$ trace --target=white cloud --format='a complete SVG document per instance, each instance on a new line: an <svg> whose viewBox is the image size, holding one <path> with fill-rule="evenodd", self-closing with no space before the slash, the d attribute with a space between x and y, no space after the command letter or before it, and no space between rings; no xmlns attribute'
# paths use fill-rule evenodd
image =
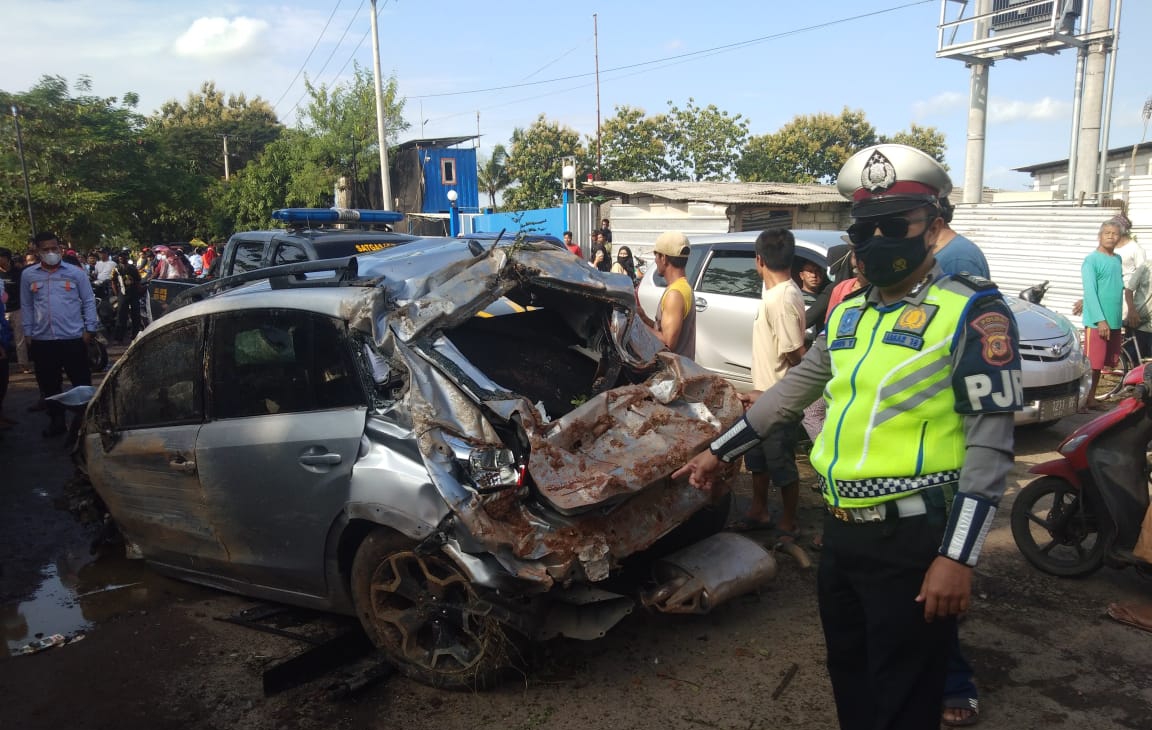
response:
<svg viewBox="0 0 1152 730"><path fill-rule="evenodd" d="M262 20L239 16L233 19L221 17L202 17L195 20L188 29L175 42L173 51L182 56L207 58L238 55L252 49L254 43L268 27L268 23Z"/></svg>
<svg viewBox="0 0 1152 730"><path fill-rule="evenodd" d="M913 114L918 119L949 113L967 106L968 96L957 92L944 92L924 101L913 102Z"/></svg>
<svg viewBox="0 0 1152 730"><path fill-rule="evenodd" d="M1003 99L992 99L989 105L988 115L989 121L996 123L1022 121L1044 121L1066 119L1071 119L1071 102L1057 100L1050 97L1045 97L1036 101L1011 100Z"/></svg>

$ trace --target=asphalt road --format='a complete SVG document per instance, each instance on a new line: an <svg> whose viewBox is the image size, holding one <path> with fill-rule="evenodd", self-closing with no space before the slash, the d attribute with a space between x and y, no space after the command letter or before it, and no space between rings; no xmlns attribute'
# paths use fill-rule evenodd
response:
<svg viewBox="0 0 1152 730"><path fill-rule="evenodd" d="M160 577L140 563L111 554L92 554L89 546L99 526L80 524L66 508L73 467L59 442L42 439L43 414L24 411L36 398L31 377L16 375L4 412L22 422L0 440L0 616L8 649L24 644L37 632L83 635L83 640L32 655L0 658L0 726L23 729L228 728L437 728L718 728L827 728L836 726L815 605L814 574L781 555L779 577L766 591L736 600L703 617L673 617L636 612L599 642L554 641L542 646L530 674L488 693L453 693L430 689L394 676L347 700L328 699L332 673L274 697L263 697L260 676L265 667L301 651L301 643L217 621L253 604L246 599ZM1051 429L1018 432L1018 461L1004 505L977 571L973 609L962 627L962 641L976 670L983 698L984 729L1152 728L1152 636L1108 620L1103 609L1112 600L1152 599L1152 583L1133 572L1106 569L1084 580L1055 579L1035 571L1018 554L1008 529L1007 512L1030 464L1051 457L1051 449L1084 417L1075 417ZM803 489L801 519L809 536L817 529L822 512L817 495ZM291 630L313 632L339 625L321 618Z"/></svg>

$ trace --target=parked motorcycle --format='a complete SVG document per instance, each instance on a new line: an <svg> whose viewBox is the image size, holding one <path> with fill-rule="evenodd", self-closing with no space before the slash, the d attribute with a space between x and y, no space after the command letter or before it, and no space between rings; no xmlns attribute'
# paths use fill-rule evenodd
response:
<svg viewBox="0 0 1152 730"><path fill-rule="evenodd" d="M1152 369L1141 365L1129 372L1124 385L1134 387L1133 395L1074 431L1057 447L1061 457L1032 467L1028 473L1043 475L1023 488L1017 496L1011 514L1011 529L1018 548L1028 561L1041 571L1058 576L1084 576L1107 564L1112 567L1136 566L1142 573L1152 576L1152 565L1131 553L1140 533L1142 521L1149 506L1149 471L1148 449L1152 436Z"/></svg>

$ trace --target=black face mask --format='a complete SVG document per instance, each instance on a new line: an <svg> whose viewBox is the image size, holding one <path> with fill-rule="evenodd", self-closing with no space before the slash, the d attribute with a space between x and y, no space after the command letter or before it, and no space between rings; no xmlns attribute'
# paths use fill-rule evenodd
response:
<svg viewBox="0 0 1152 730"><path fill-rule="evenodd" d="M926 260L929 251L923 234L909 238L891 238L884 236L873 236L862 243L856 245L855 254L858 261L863 264L865 276L870 283L883 288L897 284L908 276Z"/></svg>

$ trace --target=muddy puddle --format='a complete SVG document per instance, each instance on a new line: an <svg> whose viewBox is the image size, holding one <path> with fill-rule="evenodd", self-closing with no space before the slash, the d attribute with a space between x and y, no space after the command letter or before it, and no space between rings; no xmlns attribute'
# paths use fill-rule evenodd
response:
<svg viewBox="0 0 1152 730"><path fill-rule="evenodd" d="M155 573L142 560L129 560L118 554L78 557L66 555L42 566L40 583L34 593L24 601L0 605L0 631L4 635L0 647L0 657L21 655L29 644L61 635L65 643L79 640L103 623L130 612L145 610L163 597L190 592L196 588L166 578Z"/></svg>

